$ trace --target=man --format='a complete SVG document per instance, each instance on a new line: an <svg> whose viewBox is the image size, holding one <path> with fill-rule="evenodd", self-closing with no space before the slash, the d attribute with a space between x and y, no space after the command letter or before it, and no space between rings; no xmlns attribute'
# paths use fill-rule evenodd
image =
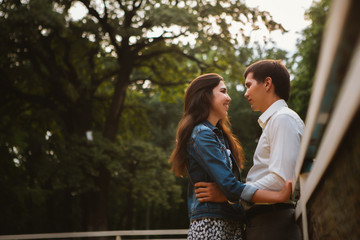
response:
<svg viewBox="0 0 360 240"><path fill-rule="evenodd" d="M304 123L300 118L293 110L289 109L286 103L290 94L290 76L285 66L278 60L262 60L249 66L244 73L246 90L245 95L253 111L259 111L262 113L258 120L259 125L262 129L262 133L255 151L253 159L254 164L249 171L245 183L262 189L273 190L280 190L287 179L292 179L304 127ZM294 205L290 201L286 203L274 204L256 204L249 209L246 213L247 219L247 228L246 232L247 240L276 239L301 239L300 228L296 225L294 217ZM214 184L206 183L197 183L197 197L203 201L220 201L224 198L221 193Z"/></svg>

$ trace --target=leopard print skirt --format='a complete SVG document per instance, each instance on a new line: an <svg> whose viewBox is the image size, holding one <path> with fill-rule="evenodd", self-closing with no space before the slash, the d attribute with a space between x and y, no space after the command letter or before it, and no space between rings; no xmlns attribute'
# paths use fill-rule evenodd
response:
<svg viewBox="0 0 360 240"><path fill-rule="evenodd" d="M242 228L242 222L233 220L220 219L210 218L204 218L200 219L193 220L190 224L187 240L196 240L200 239L207 240L228 240L232 239L237 240L242 240L243 233Z"/></svg>

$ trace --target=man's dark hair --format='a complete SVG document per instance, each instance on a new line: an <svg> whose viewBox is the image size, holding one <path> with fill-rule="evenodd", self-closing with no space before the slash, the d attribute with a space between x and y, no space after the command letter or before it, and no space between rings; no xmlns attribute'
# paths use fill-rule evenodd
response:
<svg viewBox="0 0 360 240"><path fill-rule="evenodd" d="M290 92L290 75L287 69L281 60L276 60L268 59L266 60L262 60L254 63L247 67L244 74L246 80L247 75L252 72L255 80L259 83L263 83L267 77L270 77L275 87L275 92L282 100L283 98L286 102L289 98Z"/></svg>

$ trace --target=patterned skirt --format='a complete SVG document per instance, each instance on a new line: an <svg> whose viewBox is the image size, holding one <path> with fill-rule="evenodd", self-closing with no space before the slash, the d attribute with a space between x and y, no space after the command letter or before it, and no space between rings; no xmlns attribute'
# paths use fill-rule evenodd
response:
<svg viewBox="0 0 360 240"><path fill-rule="evenodd" d="M243 233L242 226L243 226L241 221L231 220L212 218L203 218L194 220L190 224L187 240L196 240L200 239L207 240L228 240L232 239L237 240L242 240Z"/></svg>

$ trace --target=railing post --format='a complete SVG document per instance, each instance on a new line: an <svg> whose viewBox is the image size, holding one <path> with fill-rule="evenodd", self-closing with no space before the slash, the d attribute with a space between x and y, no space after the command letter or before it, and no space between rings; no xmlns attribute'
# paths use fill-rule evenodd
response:
<svg viewBox="0 0 360 240"><path fill-rule="evenodd" d="M114 240L121 240L121 236L119 235L115 237L117 238Z"/></svg>
<svg viewBox="0 0 360 240"><path fill-rule="evenodd" d="M303 236L303 240L307 240L309 239L308 234L308 223L306 207L307 202L300 198L299 200L301 205L302 224ZM304 174L300 174L300 192L301 196L305 196L304 195L304 193L303 193L305 189L304 186L306 182L307 178L309 174L307 173L302 173Z"/></svg>

